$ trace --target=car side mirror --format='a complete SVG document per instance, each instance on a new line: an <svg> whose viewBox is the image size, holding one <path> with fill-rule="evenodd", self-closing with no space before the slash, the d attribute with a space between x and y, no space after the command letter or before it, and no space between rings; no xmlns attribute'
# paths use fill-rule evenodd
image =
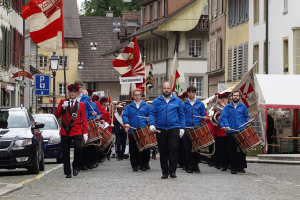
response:
<svg viewBox="0 0 300 200"><path fill-rule="evenodd" d="M44 128L45 124L42 122L35 122L34 125L33 129L37 129Z"/></svg>

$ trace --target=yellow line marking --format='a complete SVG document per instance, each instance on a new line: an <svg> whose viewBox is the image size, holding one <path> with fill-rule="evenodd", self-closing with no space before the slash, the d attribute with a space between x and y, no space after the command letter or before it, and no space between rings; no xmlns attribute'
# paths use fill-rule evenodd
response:
<svg viewBox="0 0 300 200"><path fill-rule="evenodd" d="M28 179L19 183L17 184L21 185L25 184L34 180L35 179Z"/></svg>

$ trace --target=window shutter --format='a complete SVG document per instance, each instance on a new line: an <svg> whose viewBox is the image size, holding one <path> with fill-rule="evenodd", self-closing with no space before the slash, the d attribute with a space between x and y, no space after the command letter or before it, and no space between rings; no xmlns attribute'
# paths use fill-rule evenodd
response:
<svg viewBox="0 0 300 200"><path fill-rule="evenodd" d="M243 44L239 44L238 51L238 79L240 80L242 78L243 72Z"/></svg>
<svg viewBox="0 0 300 200"><path fill-rule="evenodd" d="M144 15L143 11L143 7L140 12L141 18L141 25L143 25L143 20L144 16L142 15Z"/></svg>
<svg viewBox="0 0 300 200"><path fill-rule="evenodd" d="M209 11L209 22L211 20L212 12L212 0L209 0L209 9L208 7Z"/></svg>
<svg viewBox="0 0 300 200"><path fill-rule="evenodd" d="M240 8L239 12L240 10L239 17L239 22L242 23L244 22L245 16L245 0L241 0L240 3Z"/></svg>
<svg viewBox="0 0 300 200"><path fill-rule="evenodd" d="M8 52L8 61L7 66L10 67L11 61L11 30L8 30L8 46L7 44Z"/></svg>
<svg viewBox="0 0 300 200"><path fill-rule="evenodd" d="M239 4L240 0L235 0L235 23L233 24L238 25L239 21Z"/></svg>
<svg viewBox="0 0 300 200"><path fill-rule="evenodd" d="M234 25L234 21L235 17L234 19L235 14L234 9L235 3L234 5L235 0L230 0L230 4L228 10L229 8L229 18L230 22L229 23L229 27L232 27Z"/></svg>
<svg viewBox="0 0 300 200"><path fill-rule="evenodd" d="M165 1L163 0L161 2L162 13L162 17L164 17L164 12L165 14L164 10L165 12Z"/></svg>
<svg viewBox="0 0 300 200"><path fill-rule="evenodd" d="M223 0L219 0L219 6L218 4L219 10L219 14L220 16L223 12Z"/></svg>
<svg viewBox="0 0 300 200"><path fill-rule="evenodd" d="M218 37L217 40L217 67L215 68L220 69L222 68L222 41L221 37Z"/></svg>
<svg viewBox="0 0 300 200"><path fill-rule="evenodd" d="M158 17L156 16L158 15L157 8L157 2L154 2L154 19L155 21Z"/></svg>
<svg viewBox="0 0 300 200"><path fill-rule="evenodd" d="M211 58L211 71L215 70L216 68L216 39L213 39L211 42L211 56L210 54Z"/></svg>
<svg viewBox="0 0 300 200"><path fill-rule="evenodd" d="M2 55L3 53L3 40L1 40L0 43L0 64L3 68L3 59L2 61L3 57ZM2 36L4 36L3 31L3 26L1 26L1 30L0 31L2 31Z"/></svg>
<svg viewBox="0 0 300 200"><path fill-rule="evenodd" d="M214 17L217 17L218 13L218 5L217 0L214 0Z"/></svg>
<svg viewBox="0 0 300 200"><path fill-rule="evenodd" d="M211 70L210 61L211 63L210 58L210 42L207 42L207 71L210 72Z"/></svg>
<svg viewBox="0 0 300 200"><path fill-rule="evenodd" d="M150 5L148 5L147 8L147 21L149 24L150 20Z"/></svg>
<svg viewBox="0 0 300 200"><path fill-rule="evenodd" d="M248 69L248 42L245 42L244 47L244 64L243 75L247 73Z"/></svg>
<svg viewBox="0 0 300 200"><path fill-rule="evenodd" d="M229 47L228 50L228 71L227 69L228 76L228 80L230 80L231 82L232 78L232 47Z"/></svg>
<svg viewBox="0 0 300 200"><path fill-rule="evenodd" d="M235 44L233 52L233 80L237 80L237 47Z"/></svg>
<svg viewBox="0 0 300 200"><path fill-rule="evenodd" d="M244 21L248 21L249 19L249 0L245 0L245 5L244 6L245 10L244 15L245 13Z"/></svg>

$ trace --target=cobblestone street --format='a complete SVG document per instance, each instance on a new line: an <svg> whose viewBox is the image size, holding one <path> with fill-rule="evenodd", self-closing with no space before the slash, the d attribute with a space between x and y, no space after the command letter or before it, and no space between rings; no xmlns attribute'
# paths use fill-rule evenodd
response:
<svg viewBox="0 0 300 200"><path fill-rule="evenodd" d="M47 159L46 168L44 172L37 176L27 174L26 170L0 170L1 183L19 183L24 184L23 189L14 192L1 197L0 199L73 199L162 199L300 199L300 184L299 165L254 164L248 164L247 174L230 175L230 171L224 172L200 163L201 174L188 174L179 168L177 172L178 179L172 179L162 180L160 166L158 160L151 160L150 165L151 169L146 172L132 172L129 160L117 161L115 158L100 164L97 168L86 171L81 171L78 176L67 180L63 174L63 169L61 164L49 163L52 159Z"/></svg>

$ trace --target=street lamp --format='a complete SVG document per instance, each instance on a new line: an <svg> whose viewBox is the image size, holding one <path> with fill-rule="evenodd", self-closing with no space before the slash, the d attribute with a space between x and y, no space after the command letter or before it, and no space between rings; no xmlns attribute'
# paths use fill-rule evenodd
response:
<svg viewBox="0 0 300 200"><path fill-rule="evenodd" d="M56 52L53 52L53 55L51 56L49 60L50 60L50 64L52 72L53 78L53 114L55 114L55 107L56 109L55 102L55 80L56 72L58 68L59 57L57 55L56 57Z"/></svg>
<svg viewBox="0 0 300 200"><path fill-rule="evenodd" d="M81 69L79 70L83 69L83 62L78 62L78 69Z"/></svg>

